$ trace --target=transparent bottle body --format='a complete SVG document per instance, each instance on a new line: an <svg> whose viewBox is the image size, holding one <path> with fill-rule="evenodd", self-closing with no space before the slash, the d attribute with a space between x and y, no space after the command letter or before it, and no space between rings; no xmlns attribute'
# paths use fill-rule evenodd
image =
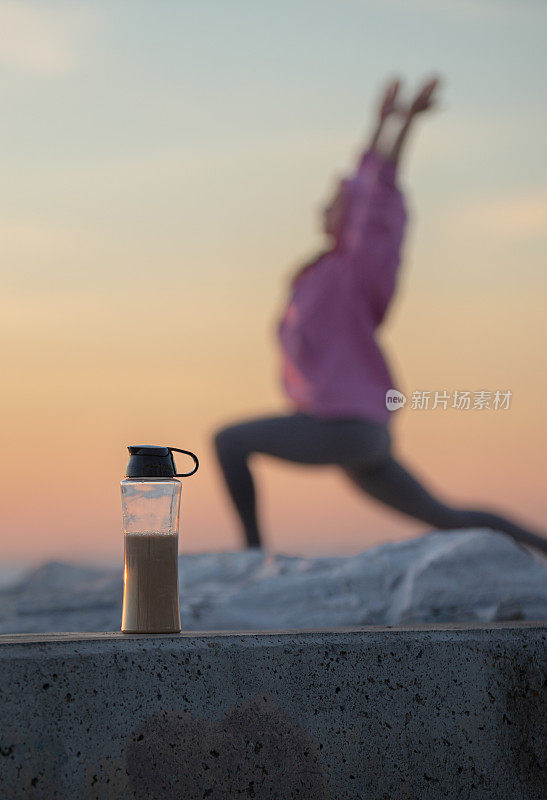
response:
<svg viewBox="0 0 547 800"><path fill-rule="evenodd" d="M181 483L175 479L134 478L122 480L121 487L124 545L124 589L122 619L122 631L140 633L180 632L180 620L178 582L178 542Z"/></svg>

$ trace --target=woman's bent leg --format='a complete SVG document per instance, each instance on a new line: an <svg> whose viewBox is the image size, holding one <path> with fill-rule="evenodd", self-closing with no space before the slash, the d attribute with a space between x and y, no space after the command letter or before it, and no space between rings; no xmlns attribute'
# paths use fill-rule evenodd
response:
<svg viewBox="0 0 547 800"><path fill-rule="evenodd" d="M261 546L261 542L256 511L256 492L252 476L248 466L248 457L251 451L247 450L247 444L238 434L238 429L242 426L232 426L219 431L215 437L215 444L218 458L229 493L242 523L247 547L252 548Z"/></svg>
<svg viewBox="0 0 547 800"><path fill-rule="evenodd" d="M241 520L248 547L256 547L261 545L260 532L257 517L256 491L248 463L251 454L260 453L284 459L296 463L322 465L335 464L340 466L358 462L369 467L385 459L389 450L389 435L384 426L361 420L324 420L300 413L290 415L260 418L224 428L215 435L215 443L218 457L230 495Z"/></svg>
<svg viewBox="0 0 547 800"><path fill-rule="evenodd" d="M488 528L506 533L514 538L517 542L535 547L547 553L547 540L503 517L486 511L454 508L440 502L414 477L400 464L391 455L386 462L372 469L363 466L349 468L345 470L354 483L378 500L403 513L420 520L440 529Z"/></svg>

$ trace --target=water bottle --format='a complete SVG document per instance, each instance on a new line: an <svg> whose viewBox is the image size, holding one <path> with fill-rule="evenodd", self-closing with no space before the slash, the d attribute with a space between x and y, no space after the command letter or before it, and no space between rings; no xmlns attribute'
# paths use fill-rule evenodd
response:
<svg viewBox="0 0 547 800"><path fill-rule="evenodd" d="M179 477L186 477L195 473L199 465L197 457L189 451L173 447L143 446L129 446L129 458L125 479L121 481L124 545L124 586L121 630L126 633L177 633L181 630L178 583L178 543L181 488ZM183 453L193 458L193 468L187 473L177 473L172 451Z"/></svg>

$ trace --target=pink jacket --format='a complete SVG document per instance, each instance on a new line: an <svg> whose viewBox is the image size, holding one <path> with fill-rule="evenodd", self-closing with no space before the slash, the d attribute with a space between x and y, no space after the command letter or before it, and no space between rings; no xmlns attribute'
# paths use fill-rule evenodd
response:
<svg viewBox="0 0 547 800"><path fill-rule="evenodd" d="M362 158L356 174L347 184L350 200L348 217L341 238L334 249L322 255L296 278L288 305L279 326L279 336L283 353L283 379L286 392L299 410L324 418L367 418L384 424L390 415L385 402L386 391L394 385L374 333L382 321L395 289L406 216L402 195L395 183L395 164L387 161L375 152L367 152Z"/></svg>

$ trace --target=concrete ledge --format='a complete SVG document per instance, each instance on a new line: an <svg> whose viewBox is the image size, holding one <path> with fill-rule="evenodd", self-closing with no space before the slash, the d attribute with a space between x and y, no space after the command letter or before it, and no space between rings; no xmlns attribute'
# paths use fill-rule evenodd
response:
<svg viewBox="0 0 547 800"><path fill-rule="evenodd" d="M546 626L539 623L507 623L487 627L456 625L351 630L132 636L117 634L50 634L0 637L0 768L3 799L136 798L140 800L231 800L235 798L321 800L387 800L461 798L468 800L545 800L544 728Z"/></svg>

